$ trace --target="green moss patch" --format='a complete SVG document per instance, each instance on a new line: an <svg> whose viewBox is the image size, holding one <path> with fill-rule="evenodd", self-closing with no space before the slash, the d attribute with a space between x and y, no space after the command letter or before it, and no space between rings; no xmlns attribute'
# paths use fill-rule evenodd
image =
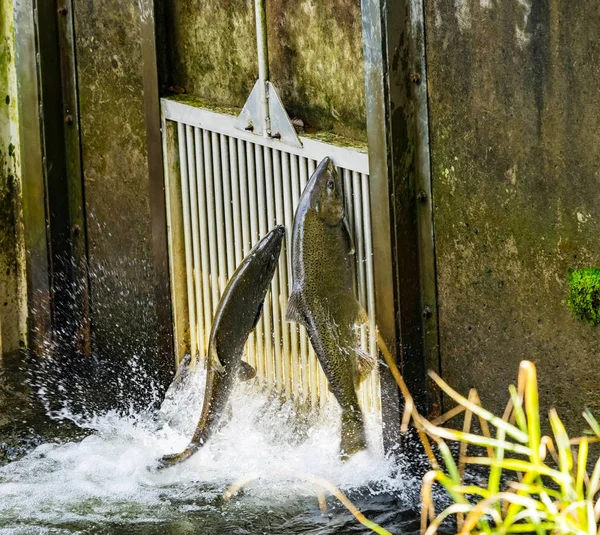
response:
<svg viewBox="0 0 600 535"><path fill-rule="evenodd" d="M600 268L588 268L569 272L569 277L570 293L568 301L568 305L576 316L585 320L592 325L596 325L600 323Z"/></svg>

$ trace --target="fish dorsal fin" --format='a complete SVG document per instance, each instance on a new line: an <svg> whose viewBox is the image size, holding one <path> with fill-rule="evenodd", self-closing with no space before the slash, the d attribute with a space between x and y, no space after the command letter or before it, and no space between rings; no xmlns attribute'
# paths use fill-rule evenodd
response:
<svg viewBox="0 0 600 535"><path fill-rule="evenodd" d="M290 322L292 321L297 322L301 324L306 325L305 314L304 316L301 294L295 290L289 297L287 309L286 314L286 321Z"/></svg>
<svg viewBox="0 0 600 535"><path fill-rule="evenodd" d="M357 348L356 352L358 360L358 370L357 385L364 381L373 370L377 361L368 353L361 348Z"/></svg>
<svg viewBox="0 0 600 535"><path fill-rule="evenodd" d="M256 375L256 370L251 365L244 361L241 361L239 367L238 373L238 377L240 381L247 381L253 379Z"/></svg>
<svg viewBox="0 0 600 535"><path fill-rule="evenodd" d="M354 242L350 228L348 219L346 215L345 214L342 220L343 227L344 227L347 233L349 241L350 249L350 254L353 255L355 254L355 247Z"/></svg>

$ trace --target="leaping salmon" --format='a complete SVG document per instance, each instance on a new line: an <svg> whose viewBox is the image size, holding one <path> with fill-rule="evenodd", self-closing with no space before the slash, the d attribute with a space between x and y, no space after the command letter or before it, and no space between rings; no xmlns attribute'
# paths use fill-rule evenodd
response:
<svg viewBox="0 0 600 535"><path fill-rule="evenodd" d="M227 285L216 311L208 343L206 385L201 416L189 446L181 453L164 456L159 463L162 467L176 464L187 459L206 443L217 428L234 385L235 380L238 376L243 380L252 378L255 374L254 369L242 360L245 344L250 333L256 326L261 315L264 300L278 262L285 230L283 226L277 226L272 230L254 247L236 270Z"/></svg>
<svg viewBox="0 0 600 535"><path fill-rule="evenodd" d="M306 328L312 345L330 385L330 389L335 396L342 409L342 427L341 446L342 456L347 457L367 447L363 418L356 392L356 384L374 367L374 361L360 349L356 327L366 322L364 310L354 295L354 250L344 206L341 180L330 158L325 158L313 174L302 194L294 219L292 235L292 264L293 286L287 309L287 319L302 323Z"/></svg>

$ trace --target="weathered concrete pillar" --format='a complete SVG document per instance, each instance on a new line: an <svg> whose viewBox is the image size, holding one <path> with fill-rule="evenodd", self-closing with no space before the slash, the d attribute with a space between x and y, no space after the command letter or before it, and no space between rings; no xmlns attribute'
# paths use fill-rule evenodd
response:
<svg viewBox="0 0 600 535"><path fill-rule="evenodd" d="M580 414L587 404L597 415L600 410L599 381L600 331L573 317L566 303L569 291L568 269L600 265L600 80L600 11L595 0L572 2L519 0L446 2L427 0L426 9L433 187L438 275L442 372L447 381L464 393L476 386L484 403L498 412L507 401L507 385L515 382L520 359L532 359L538 367L543 411L554 405L576 434L585 426Z"/></svg>

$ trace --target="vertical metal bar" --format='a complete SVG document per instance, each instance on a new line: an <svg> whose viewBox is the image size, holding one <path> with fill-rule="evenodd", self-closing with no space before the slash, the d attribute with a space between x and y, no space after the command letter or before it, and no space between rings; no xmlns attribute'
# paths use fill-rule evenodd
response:
<svg viewBox="0 0 600 535"><path fill-rule="evenodd" d="M195 355L197 350L196 317L196 310L193 279L193 261L192 228L188 171L187 146L185 127L183 124L178 124L178 139L182 192L182 204L184 227L184 235L186 255L186 271L188 306L188 310L190 322L190 350L192 355Z"/></svg>
<svg viewBox="0 0 600 535"><path fill-rule="evenodd" d="M14 4L15 51L19 116L19 141L21 154L28 157L21 157L21 172L23 203L23 217L27 284L28 326L28 349L35 355L40 356L50 341L52 318L51 314L49 269L49 251L47 235L44 182L42 162L42 142L40 128L40 100L38 79L34 4L32 0L24 0Z"/></svg>
<svg viewBox="0 0 600 535"><path fill-rule="evenodd" d="M300 387L302 402L308 404L309 394L309 383L307 347L307 337L304 327L294 322L293 325L292 335L296 332L297 345L295 346L298 353L298 363ZM304 166L304 159L295 155L291 155L291 181L292 209L295 213L297 207L302 189L301 184L301 170ZM292 241L291 233L292 231L292 224L286 230L286 240L289 245L288 254L288 261L290 277L290 285L292 285L291 275L292 271L291 265ZM305 168L303 173L306 174Z"/></svg>
<svg viewBox="0 0 600 535"><path fill-rule="evenodd" d="M200 267L200 249L201 245L200 240L198 206L197 184L196 171L194 135L194 131L192 126L187 125L185 128L186 133L187 173L187 179L189 191L189 195L192 241L192 257L193 261L192 270L187 273L188 278L192 278L195 290L195 314L196 324L190 322L190 329L195 333L198 347L192 348L192 356L195 360L204 346L204 318L202 304L203 303Z"/></svg>
<svg viewBox="0 0 600 535"><path fill-rule="evenodd" d="M234 269L241 263L244 257L243 252L242 229L240 190L240 174L241 170L238 163L238 158L237 143L235 138L228 137L229 147L230 167L231 179L232 213L233 221Z"/></svg>
<svg viewBox="0 0 600 535"><path fill-rule="evenodd" d="M200 273L202 282L203 304L202 303L204 322L204 339L199 348L202 357L207 357L208 338L211 330L213 311L211 303L210 264L210 250L209 245L210 241L208 227L208 219L213 217L207 211L207 195L206 186L207 180L205 170L203 140L202 131L196 127L194 129L194 141L196 169L197 188L198 210L200 233L200 250L201 260Z"/></svg>
<svg viewBox="0 0 600 535"><path fill-rule="evenodd" d="M230 165L229 148L229 137L221 134L220 139L221 164L222 172L223 198L225 229L225 243L220 244L222 248L226 246L227 268L227 281L232 276L236 266L234 248L234 237L232 217L232 177Z"/></svg>
<svg viewBox="0 0 600 535"><path fill-rule="evenodd" d="M177 142L177 124L166 120L162 115L161 120L163 136L163 142L165 193L165 199L168 235L170 279L174 340L176 347L175 355L177 363L190 351L189 329L190 325L187 300L186 249L184 240L181 181Z"/></svg>
<svg viewBox="0 0 600 535"><path fill-rule="evenodd" d="M219 296L221 296L227 283L227 271L225 239L224 230L225 232L223 197L223 181L221 165L220 148L220 135L214 132L211 132L213 167L214 200L216 223L217 251L218 261L218 282Z"/></svg>
<svg viewBox="0 0 600 535"><path fill-rule="evenodd" d="M240 202L242 239L241 244L244 258L250 251L252 244L251 232L250 225L251 226L249 209L250 195L248 187L248 177L246 153L247 153L246 144L243 140L237 140L238 152L238 165L240 181Z"/></svg>
<svg viewBox="0 0 600 535"><path fill-rule="evenodd" d="M260 147L248 142L246 145L246 153L248 165L248 172L247 176L248 180L250 221L250 228L251 244L253 245L258 242L259 236L259 218L257 198L257 182L259 178L255 156ZM263 333L264 317L258 323L254 333L255 343L255 365L260 383L264 385L266 383L265 378L264 344ZM259 162L263 162L260 153L258 157Z"/></svg>
<svg viewBox="0 0 600 535"><path fill-rule="evenodd" d="M267 208L266 204L267 200L265 188L265 168L267 164L266 159L266 153L269 149L256 144L255 149L255 157L257 185L257 198L259 227L260 237L266 235L267 231ZM275 379L272 351L271 324L271 311L269 306L264 306L262 319L264 342L264 350L263 357L265 365L265 371L268 382L273 383ZM269 155L269 165L270 163L270 153Z"/></svg>
<svg viewBox="0 0 600 535"><path fill-rule="evenodd" d="M217 234L216 225L214 214L215 212L215 200L213 176L213 165L211 136L210 132L203 130L203 143L206 192L206 209L208 217L208 241L210 265L210 281L212 312L212 316L216 311L220 296L218 284Z"/></svg>
<svg viewBox="0 0 600 535"><path fill-rule="evenodd" d="M239 176L241 230L242 238L240 244L242 256L239 261L248 254L251 249L251 224L249 208L250 196L248 188L248 175L247 148L246 143L238 138L237 143L237 149ZM254 367L258 372L256 356L256 340L254 331L249 334L247 345L247 362Z"/></svg>
<svg viewBox="0 0 600 535"><path fill-rule="evenodd" d="M156 32L155 3L151 0L140 0L144 99L148 168L150 184L150 197L152 220L153 262L155 284L154 289L158 322L158 341L159 353L157 367L164 370L160 374L164 379L170 381L174 369L172 362L174 347L169 284L169 263L166 227L165 198L162 154L161 150L160 111Z"/></svg>
<svg viewBox="0 0 600 535"><path fill-rule="evenodd" d="M376 331L377 328L376 319L374 277L374 271L371 218L370 203L370 198L369 177L364 175L359 175L360 186L362 192L363 216L364 249L365 261L365 275L366 297L367 299L366 306L369 316L368 335L369 333L369 352L375 359L377 356ZM370 395L370 400L379 400L379 374L376 368L373 373ZM371 410L376 410L379 408L373 405Z"/></svg>
<svg viewBox="0 0 600 535"><path fill-rule="evenodd" d="M431 399L426 399L425 363L440 359L425 356L423 324L437 332L433 324L437 323L433 313L423 320L423 283L435 277L422 277L423 255L431 256L430 266L434 266L433 238L427 243L421 243L418 210L427 210L427 218L432 217L429 205L417 209L415 184L431 181L417 162L422 151L414 148L427 142L417 124L426 113L426 79L423 41L422 0L402 0L394 10L383 0L362 0L363 48L367 102L367 130L369 145L373 247L377 260L377 272L374 279L377 316L376 320L380 333L398 362L421 410L431 408ZM382 386L387 401L383 408L385 425L384 442L388 448L398 441L396 434L389 431L398 429L402 403L392 377L387 372L382 374ZM404 83L414 72L420 74L421 85Z"/></svg>
<svg viewBox="0 0 600 535"><path fill-rule="evenodd" d="M268 44L267 35L266 0L255 0L255 11L256 25L257 47L259 73L260 93L261 115L263 123L263 137L270 137L271 132L267 84L269 77Z"/></svg>
<svg viewBox="0 0 600 535"><path fill-rule="evenodd" d="M74 324L76 347L82 355L91 356L91 327L90 323L87 238L81 155L81 142L78 97L73 9L72 0L62 0L58 21L58 42L60 58L63 112L63 117L68 118L65 130L65 158L71 246L74 316L71 320ZM157 150L160 143L160 120L157 99L152 110L151 124L147 126L148 142L152 142L154 149L158 154L152 163L162 167L161 151ZM158 236L160 253L159 268L168 270L168 255L166 241L164 203L162 203L163 211L159 218L162 223L162 233ZM168 323L162 326L168 338L165 348L172 351L171 322L170 312L161 309L159 312ZM161 183L154 185L156 189L162 188L162 171L153 167L151 178ZM168 273L162 272L166 286L168 293ZM159 297L166 298L167 305L169 297L162 290ZM158 305L166 303L159 300ZM159 136L154 136L158 130Z"/></svg>
<svg viewBox="0 0 600 535"><path fill-rule="evenodd" d="M279 300L279 274L275 273L271 283L271 291L267 304L270 302L269 310L271 314L272 323L270 332L267 332L267 339L271 342L271 346L273 366L273 379L277 390L281 391L284 382L281 352L281 338ZM274 180L274 163L275 157L273 153L277 151L264 147L263 152L265 159L265 188L267 212L267 224L266 233L270 230L275 223L275 209Z"/></svg>
<svg viewBox="0 0 600 535"><path fill-rule="evenodd" d="M353 208L354 208L353 227L355 238L357 265L358 292L359 301L366 307L367 293L366 286L365 263L365 253L364 242L365 238L364 229L364 220L363 207L365 199L363 195L360 173L353 172L352 175L352 186L355 200ZM350 176L350 171L346 173Z"/></svg>
<svg viewBox="0 0 600 535"><path fill-rule="evenodd" d="M415 199L420 199L417 208L417 217L421 295L421 317L423 325L423 346L425 370L432 369L441 374L441 359L439 337L439 322L437 298L437 283L433 209L433 200L429 130L428 95L428 84L426 62L424 0L410 0L410 56L414 73L419 73L421 84L411 84L411 96L414 103L414 130L416 153L410 152L415 159L416 191ZM431 382L427 382L430 387L427 403L429 411L433 414L441 414L442 408L439 390L431 388Z"/></svg>
<svg viewBox="0 0 600 535"><path fill-rule="evenodd" d="M291 395L292 390L291 381L291 366L288 327L285 321L285 309L288 300L287 273L287 265L284 248L279 259L278 271L275 275L278 283L277 293L273 293L272 298L274 308L277 312L275 322L276 327L274 336L276 352L276 357L279 361L282 374L282 386L288 399ZM277 224L285 224L284 209L283 186L284 164L282 154L279 150L273 150L273 157L275 219Z"/></svg>
<svg viewBox="0 0 600 535"><path fill-rule="evenodd" d="M291 232L293 225L293 215L291 181L291 162L292 158L287 152L281 152L281 166L282 170L280 195L281 201L277 208L278 213L277 220L286 227L286 237L282 254L280 258L280 283L282 290L281 296L282 310L283 346L284 369L287 378L286 387L291 390L286 394L291 397L297 393L299 385L299 365L297 347L297 333L296 326L285 320L289 295L292 289L291 272Z"/></svg>

